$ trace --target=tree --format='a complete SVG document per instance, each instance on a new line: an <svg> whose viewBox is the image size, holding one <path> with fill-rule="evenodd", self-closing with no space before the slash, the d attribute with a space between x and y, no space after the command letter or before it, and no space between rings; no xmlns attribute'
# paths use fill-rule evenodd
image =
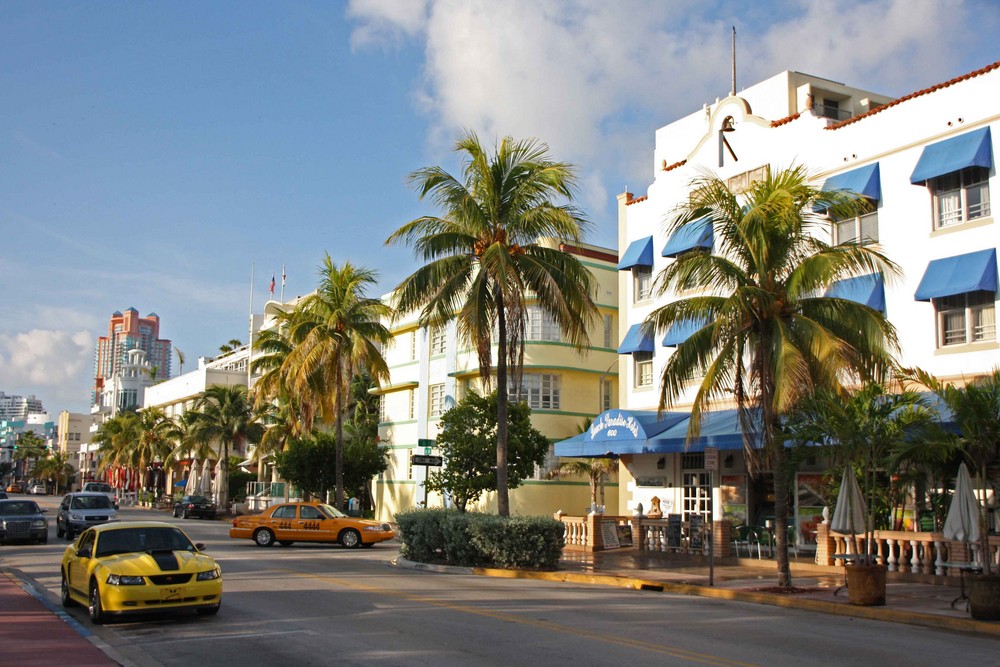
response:
<svg viewBox="0 0 1000 667"><path fill-rule="evenodd" d="M552 203L556 199L572 200L576 183L572 166L549 159L547 145L536 140L516 141L506 136L489 155L473 132L465 132L456 143L456 150L465 154L461 180L437 166L420 169L409 177L422 198L429 196L442 212L441 216L423 216L405 224L388 238L387 244L406 242L426 264L401 282L393 294L398 313L418 311L421 326L440 326L455 316L460 338L477 350L480 378L489 390L493 374L493 347L496 343L497 428L495 447L498 514L509 516L508 471L508 374L517 390L522 368L524 335L529 298L560 326L563 336L580 351L588 344L587 328L598 311L592 300L595 281L574 255L538 244L542 236L577 244L588 225L576 207Z"/></svg>
<svg viewBox="0 0 1000 667"><path fill-rule="evenodd" d="M820 386L840 391L845 384L880 379L892 365L897 345L895 332L882 313L855 302L823 295L838 280L877 272L891 279L897 272L896 266L870 245L847 244L832 246L822 240L830 225L813 208L826 209L837 218L862 212L867 203L856 194L841 191L823 192L809 185L806 171L801 166L769 173L742 192L730 191L725 181L707 174L692 181L690 195L678 208L667 228L671 234L706 220L713 230L715 251L693 251L682 254L657 277L656 288L660 296L696 286L704 295L682 298L655 309L646 321L645 332L664 331L676 321L704 323L667 360L661 378L659 409L670 407L693 386L694 394L688 439L697 438L702 412L716 401L736 403L744 436L745 454L751 474L766 466L774 472L776 526L787 526L789 497L780 419ZM777 530L778 585L791 586L786 530Z"/></svg>
<svg viewBox="0 0 1000 667"><path fill-rule="evenodd" d="M378 299L366 297L366 291L375 285L377 274L372 270L345 262L342 266L335 265L327 253L320 269L321 282L317 290L306 298L290 319L288 338L295 344L283 363L286 384L297 403L309 407L304 411L310 418L304 425L307 431L311 428L311 416L315 414L325 425L334 424L336 440L336 506L342 507L344 500L344 447L343 424L351 381L356 372L364 371L379 382L388 380L389 372L379 347L389 343L392 337L384 323L392 314L391 308Z"/></svg>
<svg viewBox="0 0 1000 667"><path fill-rule="evenodd" d="M53 483L53 492L57 494L66 486L66 480L74 473L74 468L69 462L68 456L61 452L54 452L47 457L36 462L32 474L41 479L45 479Z"/></svg>
<svg viewBox="0 0 1000 667"><path fill-rule="evenodd" d="M239 451L246 442L258 442L263 434L263 426L255 420L251 404L248 399L246 387L214 385L204 391L195 401L192 434L195 441L220 445L217 475L221 475L221 480L228 480L228 463L231 448ZM228 504L228 484L220 482L218 504L224 509Z"/></svg>
<svg viewBox="0 0 1000 667"><path fill-rule="evenodd" d="M26 431L19 434L16 441L15 451L12 457L14 460L23 462L21 465L22 475L27 473L29 469L29 463L33 464L46 455L47 450L45 441L38 434L33 431Z"/></svg>
<svg viewBox="0 0 1000 667"><path fill-rule="evenodd" d="M916 382L928 388L941 400L951 413L951 421L958 432L957 447L973 469L984 499L988 497L990 484L1000 478L996 468L1000 460L1000 369L996 369L990 374L976 378L962 386L952 383L946 383L922 370L914 369L909 371L911 378ZM989 513L984 504L980 504L980 554L989 554ZM989 558L982 558L985 574L990 574L992 565Z"/></svg>
<svg viewBox="0 0 1000 667"><path fill-rule="evenodd" d="M870 540L876 527L876 516L881 514L884 528L891 521L888 480L896 471L898 461L893 454L912 442L923 442L934 425L935 415L924 403L923 398L917 392L907 391L889 394L881 384L871 383L846 395L821 387L814 394L803 399L789 417L786 432L792 439L824 446L823 453L832 465L831 474L842 474L845 466L850 466L853 474L861 474L867 509L864 552L867 558L871 552Z"/></svg>
<svg viewBox="0 0 1000 667"><path fill-rule="evenodd" d="M284 451L276 453L275 457L278 470L283 479L297 486L307 494L318 497L326 503L329 489L335 487L337 477L335 466L337 444L334 434L319 432L314 432L306 437L292 439Z"/></svg>
<svg viewBox="0 0 1000 667"><path fill-rule="evenodd" d="M450 493L458 510L464 513L468 504L476 502L484 492L497 490L497 474L491 461L498 429L497 414L498 393L494 392L485 397L472 392L441 417L442 431L436 442L446 460L442 470L430 474L426 485L428 490ZM530 423L530 409L524 401L509 404L508 421L508 473L506 480L509 488L517 488L522 481L533 474L535 467L544 463L549 447L548 440Z"/></svg>
<svg viewBox="0 0 1000 667"><path fill-rule="evenodd" d="M179 366L178 375L183 375L183 368L185 361L185 356L182 351L178 347L173 347L174 351L177 357Z"/></svg>

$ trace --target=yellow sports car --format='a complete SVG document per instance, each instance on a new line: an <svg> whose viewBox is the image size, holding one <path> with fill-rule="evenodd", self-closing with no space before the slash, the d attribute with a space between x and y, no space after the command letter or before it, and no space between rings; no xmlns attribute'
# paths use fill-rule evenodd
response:
<svg viewBox="0 0 1000 667"><path fill-rule="evenodd" d="M61 597L63 606L70 607L79 604L86 606L92 622L101 624L109 615L173 611L177 609L195 609L200 614L216 614L221 606L222 582L221 570L214 559L201 553L205 545L192 543L185 533L170 523L151 522L120 522L105 524L85 530L76 541L65 550L61 566Z"/></svg>
<svg viewBox="0 0 1000 667"><path fill-rule="evenodd" d="M270 547L276 541L283 546L290 546L296 541L339 543L346 548L371 547L376 543L394 538L395 533L389 524L349 517L332 506L316 502L290 502L272 506L259 515L238 516L233 522L229 533L231 538L251 539L260 547Z"/></svg>

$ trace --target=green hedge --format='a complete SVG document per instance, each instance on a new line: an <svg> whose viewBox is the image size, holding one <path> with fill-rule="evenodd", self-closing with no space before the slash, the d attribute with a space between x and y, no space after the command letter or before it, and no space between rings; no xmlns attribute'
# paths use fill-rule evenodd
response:
<svg viewBox="0 0 1000 667"><path fill-rule="evenodd" d="M511 569L556 570L564 545L564 529L561 523L551 518L518 516L505 518L493 515L438 509L419 509L396 514L403 557L419 562L474 567L491 567Z"/></svg>

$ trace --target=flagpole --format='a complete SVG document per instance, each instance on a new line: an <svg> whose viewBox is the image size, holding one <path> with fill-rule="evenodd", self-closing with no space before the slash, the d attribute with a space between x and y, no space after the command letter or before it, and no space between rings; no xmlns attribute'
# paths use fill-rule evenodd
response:
<svg viewBox="0 0 1000 667"><path fill-rule="evenodd" d="M253 342L253 294L254 272L254 265L252 261L251 267L250 290L249 313L249 338L248 351L247 374L247 387L249 392L251 381L252 350Z"/></svg>
<svg viewBox="0 0 1000 667"><path fill-rule="evenodd" d="M284 302L284 290L286 278L285 270L285 266L283 263L282 270L282 278L280 294L280 299L283 304Z"/></svg>

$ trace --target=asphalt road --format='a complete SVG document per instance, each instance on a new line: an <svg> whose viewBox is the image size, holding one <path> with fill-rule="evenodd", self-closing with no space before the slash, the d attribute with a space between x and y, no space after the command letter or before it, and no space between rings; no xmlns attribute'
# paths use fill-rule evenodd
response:
<svg viewBox="0 0 1000 667"><path fill-rule="evenodd" d="M173 519L169 513L124 508L123 519L162 519L182 526L194 541L205 543L224 568L223 610L214 618L190 615L90 626L83 609L70 614L126 660L137 665L407 665L668 665L938 665L960 663L995 667L1000 665L1000 641L948 632L757 605L652 592L559 583L422 572L394 567L389 563L399 552L393 543L357 550L298 543L291 547L258 548L249 541L229 540L227 522ZM58 563L67 543L56 539L53 519L49 545L0 546L0 562L34 580L54 604L58 600ZM54 509L58 498L37 499Z"/></svg>

